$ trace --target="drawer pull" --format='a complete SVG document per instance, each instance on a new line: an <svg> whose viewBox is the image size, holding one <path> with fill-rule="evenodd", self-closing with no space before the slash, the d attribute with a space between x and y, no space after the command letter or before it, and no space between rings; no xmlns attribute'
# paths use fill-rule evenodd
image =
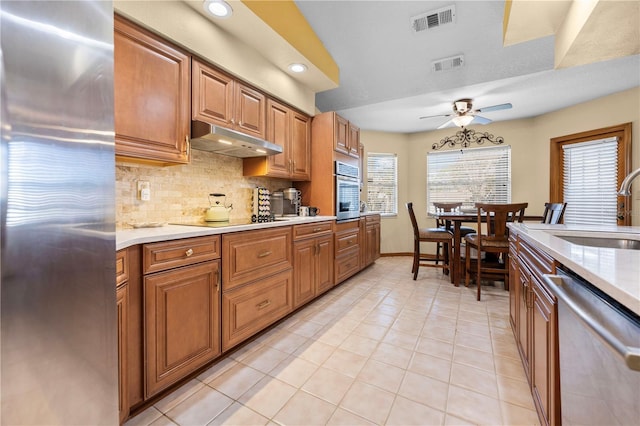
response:
<svg viewBox="0 0 640 426"><path fill-rule="evenodd" d="M188 249L187 251L186 249L185 255L188 257L192 256L194 252L193 251L192 249Z"/></svg>
<svg viewBox="0 0 640 426"><path fill-rule="evenodd" d="M261 258L266 257L272 254L272 252L270 251L265 251L263 252L262 252L258 254L258 258Z"/></svg>
<svg viewBox="0 0 640 426"><path fill-rule="evenodd" d="M353 242L353 240L348 240L347 242L348 244L352 244Z"/></svg>
<svg viewBox="0 0 640 426"><path fill-rule="evenodd" d="M268 299L256 305L256 308L259 310L264 308L270 305L272 300Z"/></svg>
<svg viewBox="0 0 640 426"><path fill-rule="evenodd" d="M316 227L318 228L314 228L313 231L313 232L317 232L322 231L322 228L320 227Z"/></svg>

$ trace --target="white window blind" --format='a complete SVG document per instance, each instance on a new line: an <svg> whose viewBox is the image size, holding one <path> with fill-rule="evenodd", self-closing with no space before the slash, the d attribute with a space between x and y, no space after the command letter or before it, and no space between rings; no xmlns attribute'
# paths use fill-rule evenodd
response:
<svg viewBox="0 0 640 426"><path fill-rule="evenodd" d="M367 202L368 210L372 212L377 212L383 215L397 215L397 158L395 154L383 153L369 153L367 157Z"/></svg>
<svg viewBox="0 0 640 426"><path fill-rule="evenodd" d="M475 210L475 202L494 203L511 203L511 169L510 146L500 146L498 147L478 148L437 152L431 152L427 154L427 206L430 213L435 213L433 202L463 202L462 209Z"/></svg>
<svg viewBox="0 0 640 426"><path fill-rule="evenodd" d="M563 169L563 201L567 203L564 219L564 224L608 224L617 225L617 166L618 150L617 137L600 140L563 145L564 164Z"/></svg>

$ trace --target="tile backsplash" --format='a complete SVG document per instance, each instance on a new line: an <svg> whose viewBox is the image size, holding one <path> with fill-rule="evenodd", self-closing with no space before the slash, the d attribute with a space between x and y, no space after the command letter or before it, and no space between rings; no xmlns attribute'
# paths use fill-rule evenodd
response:
<svg viewBox="0 0 640 426"><path fill-rule="evenodd" d="M160 222L177 223L203 220L205 211L209 206L208 194L213 193L226 193L226 202L233 205L230 215L230 220L249 219L251 215L253 188L261 186L273 191L291 186L291 182L281 179L243 176L243 164L242 159L203 151L193 150L191 164L165 167L116 160L116 229L125 229L142 222ZM150 201L141 201L137 196L137 184L140 180L150 182Z"/></svg>

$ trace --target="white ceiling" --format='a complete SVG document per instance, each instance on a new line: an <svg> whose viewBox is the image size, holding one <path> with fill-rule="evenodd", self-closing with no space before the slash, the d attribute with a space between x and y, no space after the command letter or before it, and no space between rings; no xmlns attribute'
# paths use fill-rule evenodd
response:
<svg viewBox="0 0 640 426"><path fill-rule="evenodd" d="M340 68L340 87L316 94L316 107L322 111L334 110L363 129L406 133L433 130L445 122L446 118L419 119L419 117L450 113L453 100L472 97L475 109L510 102L513 109L479 114L495 121L519 119L536 116L640 85L640 55L636 54L567 68L554 69L554 34L503 47L504 1L345 1L295 0L296 4ZM414 34L409 21L412 16L452 4L456 7L456 23ZM430 69L433 60L464 54L464 67L436 74ZM615 26L639 27L636 16L625 22L618 22ZM632 44L640 47L640 40L633 34ZM614 26L607 26L602 34L613 31Z"/></svg>

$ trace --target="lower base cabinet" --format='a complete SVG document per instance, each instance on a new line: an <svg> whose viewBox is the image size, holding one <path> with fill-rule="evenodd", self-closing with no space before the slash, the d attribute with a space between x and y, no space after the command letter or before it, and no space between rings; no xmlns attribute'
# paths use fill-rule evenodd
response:
<svg viewBox="0 0 640 426"><path fill-rule="evenodd" d="M511 266L510 273L511 292L510 297L510 319L522 362L529 382L534 404L542 426L557 425L561 424L560 403L560 388L558 364L557 303L552 294L543 283L542 275L555 273L555 263L553 258L531 246L519 237L512 237L510 251Z"/></svg>
<svg viewBox="0 0 640 426"><path fill-rule="evenodd" d="M217 260L149 275L144 278L145 345L146 372L145 395L149 397L164 389L213 359L220 354L219 322L220 318L220 295L219 291L220 261Z"/></svg>
<svg viewBox="0 0 640 426"><path fill-rule="evenodd" d="M293 294L294 302L294 309L301 306L333 287L334 283L334 257L332 227L331 222L319 223L321 224L303 225L294 226L293 260L294 266Z"/></svg>
<svg viewBox="0 0 640 426"><path fill-rule="evenodd" d="M128 321L127 317L128 305L128 287L126 283L116 289L118 342L118 367L119 375L118 380L119 400L119 419L122 424L127 418L129 414L128 381L127 367L127 352L128 348L127 341L128 337L127 328Z"/></svg>
<svg viewBox="0 0 640 426"><path fill-rule="evenodd" d="M278 274L223 292L222 299L222 350L226 351L237 345L274 322L285 316L293 310L292 283L292 276L291 269Z"/></svg>

